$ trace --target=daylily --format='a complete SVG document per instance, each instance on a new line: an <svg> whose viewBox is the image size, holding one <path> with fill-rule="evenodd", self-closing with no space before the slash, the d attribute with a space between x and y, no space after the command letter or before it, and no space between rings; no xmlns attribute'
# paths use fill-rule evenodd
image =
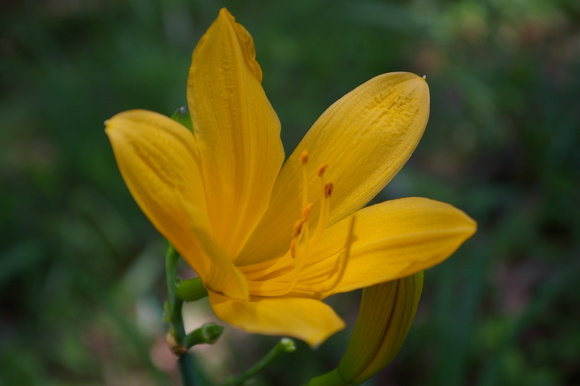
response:
<svg viewBox="0 0 580 386"><path fill-rule="evenodd" d="M137 110L123 112L107 121L106 127L120 171L134 198L158 231L170 241L197 274L208 291L210 304L219 318L248 332L294 336L316 346L344 326L344 322L322 299L331 295L405 277L437 264L452 254L475 230L475 222L461 211L447 204L422 198L409 198L389 201L362 209L392 178L410 157L424 131L429 116L429 92L425 79L410 73L390 73L377 76L353 90L330 107L316 122L286 162L280 138L280 123L261 86L262 71L255 59L255 49L251 35L223 8L194 51L187 86L187 99L193 125L193 132L169 118L154 112Z"/></svg>

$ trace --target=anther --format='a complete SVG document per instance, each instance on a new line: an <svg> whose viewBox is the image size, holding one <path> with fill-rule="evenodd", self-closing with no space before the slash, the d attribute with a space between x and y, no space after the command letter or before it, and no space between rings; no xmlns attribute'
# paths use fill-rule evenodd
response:
<svg viewBox="0 0 580 386"><path fill-rule="evenodd" d="M330 182L325 185L324 190L325 198L329 198L333 192L333 184Z"/></svg>
<svg viewBox="0 0 580 386"><path fill-rule="evenodd" d="M303 150L299 158L300 162L302 165L306 164L308 160L308 156L309 154L307 150Z"/></svg>
<svg viewBox="0 0 580 386"><path fill-rule="evenodd" d="M295 222L293 230L293 239L300 235L304 221L299 220Z"/></svg>
<svg viewBox="0 0 580 386"><path fill-rule="evenodd" d="M305 222L308 218L311 211L313 207L313 204L311 203L307 205L303 208L303 210L301 222Z"/></svg>
<svg viewBox="0 0 580 386"><path fill-rule="evenodd" d="M318 177L322 177L324 174L328 165L326 164L322 164L319 168L317 173Z"/></svg>

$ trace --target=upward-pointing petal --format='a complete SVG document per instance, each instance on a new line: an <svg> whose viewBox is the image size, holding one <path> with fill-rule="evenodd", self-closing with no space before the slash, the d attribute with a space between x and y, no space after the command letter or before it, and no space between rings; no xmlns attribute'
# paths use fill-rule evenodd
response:
<svg viewBox="0 0 580 386"><path fill-rule="evenodd" d="M255 58L255 50L251 36L241 25L237 24L226 9L222 9L217 19L202 38L194 51L187 89L188 102L201 155L212 235L216 243L233 259L259 221L267 207L271 190L284 158L283 148L280 139L280 123L261 86L262 72Z"/></svg>
<svg viewBox="0 0 580 386"><path fill-rule="evenodd" d="M404 165L416 147L425 129L429 114L429 90L425 80L413 74L400 72L380 75L359 86L329 107L313 126L284 165L274 187L271 203L264 217L239 258L239 262L245 264L255 263L262 256L276 256L282 254L289 244L293 222L301 211L301 196L298 192L301 174L299 158L304 150L308 150L309 202L314 204L314 213L310 217L312 225L317 219L316 213L321 196L315 170L322 164L328 164L324 177L335 185L330 202L329 226L366 205L392 178Z"/></svg>

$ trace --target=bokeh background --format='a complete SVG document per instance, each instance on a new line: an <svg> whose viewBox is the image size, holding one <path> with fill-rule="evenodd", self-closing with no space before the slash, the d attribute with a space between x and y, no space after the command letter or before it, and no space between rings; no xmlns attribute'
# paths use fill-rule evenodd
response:
<svg viewBox="0 0 580 386"><path fill-rule="evenodd" d="M539 385L580 385L580 0L362 0L222 1L198 0L0 0L0 385L179 385L175 363L164 342L166 327L160 322L165 294L163 257L166 245L133 201L120 176L103 129L104 120L125 109L145 108L169 115L185 103L185 85L192 49L221 7L226 6L255 37L258 59L264 71L264 87L281 120L288 154L323 110L345 93L379 73L404 70L426 75L431 89L432 112L427 132L412 159L380 196L380 200L409 196L424 196L448 202L466 211L479 222L479 232L445 263L427 271L423 299L408 339L394 364L366 385ZM200 384L215 384L229 374L238 374L273 347L276 338L247 335L230 327L215 346L194 348ZM315 352L299 341L298 351L279 360L256 379L254 385L297 385L336 366L350 334L349 329L334 336ZM356 317L359 293L329 299L351 325ZM205 301L187 308L189 326L215 319Z"/></svg>

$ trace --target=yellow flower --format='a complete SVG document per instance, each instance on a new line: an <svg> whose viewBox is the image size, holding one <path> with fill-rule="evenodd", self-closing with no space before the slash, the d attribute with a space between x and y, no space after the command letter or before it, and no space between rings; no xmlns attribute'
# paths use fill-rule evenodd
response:
<svg viewBox="0 0 580 386"><path fill-rule="evenodd" d="M194 129L193 133L180 124L160 114L143 110L125 111L108 120L106 126L121 173L135 200L160 233L170 241L199 276L208 291L210 304L219 318L248 332L294 336L316 346L344 326L344 322L321 300L331 295L411 275L439 263L453 253L475 230L475 223L467 215L447 204L421 198L410 198L390 201L362 209L391 179L408 159L423 133L429 114L428 86L423 78L407 73L391 73L377 76L350 92L330 107L316 122L283 166L284 154L280 138L280 123L261 86L262 75L250 34L223 8L194 51L187 86L187 98Z"/></svg>

